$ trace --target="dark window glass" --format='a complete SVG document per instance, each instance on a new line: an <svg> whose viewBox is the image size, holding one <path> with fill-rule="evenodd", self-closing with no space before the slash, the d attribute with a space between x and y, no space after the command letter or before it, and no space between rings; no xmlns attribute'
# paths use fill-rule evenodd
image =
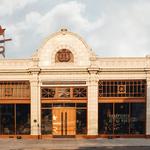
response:
<svg viewBox="0 0 150 150"><path fill-rule="evenodd" d="M42 109L41 112L42 110L41 114L42 112L41 125L41 130L42 134L52 134L52 110L50 109Z"/></svg>
<svg viewBox="0 0 150 150"><path fill-rule="evenodd" d="M98 123L99 133L106 134L112 134L113 132L113 104L109 103L105 104L99 104L98 115Z"/></svg>
<svg viewBox="0 0 150 150"><path fill-rule="evenodd" d="M64 103L55 103L54 102L53 107L63 107L64 105Z"/></svg>
<svg viewBox="0 0 150 150"><path fill-rule="evenodd" d="M75 107L75 103L65 103L65 107Z"/></svg>
<svg viewBox="0 0 150 150"><path fill-rule="evenodd" d="M76 112L76 134L86 134L87 132L87 110L85 109L77 109Z"/></svg>
<svg viewBox="0 0 150 150"><path fill-rule="evenodd" d="M130 134L144 134L145 132L145 104L143 103L135 103L131 104L131 117L130 119L131 123L130 127L131 126L130 132L132 133Z"/></svg>
<svg viewBox="0 0 150 150"><path fill-rule="evenodd" d="M140 134L144 134L145 132L145 103L123 103L111 104L113 103L101 104L100 102L99 106L98 115L98 125L99 133L102 134Z"/></svg>
<svg viewBox="0 0 150 150"><path fill-rule="evenodd" d="M115 104L115 108L114 121L114 133L117 134L128 134L129 132L129 104L127 103L118 103L120 104Z"/></svg>
<svg viewBox="0 0 150 150"><path fill-rule="evenodd" d="M43 103L42 106L42 108L51 108L52 106L52 104L47 103Z"/></svg>
<svg viewBox="0 0 150 150"><path fill-rule="evenodd" d="M16 134L30 134L30 105L28 104L17 104L16 107Z"/></svg>
<svg viewBox="0 0 150 150"><path fill-rule="evenodd" d="M85 103L78 103L77 102L76 107L87 107L87 104Z"/></svg>
<svg viewBox="0 0 150 150"><path fill-rule="evenodd" d="M11 134L15 134L15 125L14 127L15 122L13 121L15 121L14 116L14 106L13 104L9 104L5 105L6 104L1 104L0 107L0 134L5 134L3 135L7 134L5 135Z"/></svg>

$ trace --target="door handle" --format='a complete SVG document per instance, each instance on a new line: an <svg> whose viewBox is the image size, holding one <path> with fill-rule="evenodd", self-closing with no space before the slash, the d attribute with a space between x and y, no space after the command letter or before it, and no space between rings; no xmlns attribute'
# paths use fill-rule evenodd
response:
<svg viewBox="0 0 150 150"><path fill-rule="evenodd" d="M63 127L64 128L63 122L64 124L63 113L62 111L61 114L61 135L63 135L63 129L64 131Z"/></svg>
<svg viewBox="0 0 150 150"><path fill-rule="evenodd" d="M67 112L65 112L65 135L67 135Z"/></svg>

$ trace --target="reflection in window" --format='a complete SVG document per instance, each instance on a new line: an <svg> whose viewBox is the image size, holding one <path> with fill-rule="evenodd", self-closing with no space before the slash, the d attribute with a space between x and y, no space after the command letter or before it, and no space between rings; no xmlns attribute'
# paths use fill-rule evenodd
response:
<svg viewBox="0 0 150 150"><path fill-rule="evenodd" d="M127 133L128 135L129 131L129 104L125 103L120 103L122 104L115 104L115 108L114 123L114 132L117 134L123 134Z"/></svg>
<svg viewBox="0 0 150 150"><path fill-rule="evenodd" d="M42 134L52 134L52 110L50 109L42 109L42 124L41 128Z"/></svg>
<svg viewBox="0 0 150 150"><path fill-rule="evenodd" d="M144 134L145 130L144 131L145 127L145 104L139 103L135 103L131 104L131 120L130 118L131 122L131 128L130 130L131 134Z"/></svg>
<svg viewBox="0 0 150 150"><path fill-rule="evenodd" d="M14 114L14 106L13 104L9 104L5 105L6 104L1 104L0 107L0 134L7 134L5 135L10 134L15 134Z"/></svg>
<svg viewBox="0 0 150 150"><path fill-rule="evenodd" d="M76 134L86 134L87 132L87 110L85 109L77 109L76 112Z"/></svg>
<svg viewBox="0 0 150 150"><path fill-rule="evenodd" d="M99 122L98 120L99 126L99 133L108 134L112 134L113 132L113 105L111 104L100 104L99 107Z"/></svg>
<svg viewBox="0 0 150 150"><path fill-rule="evenodd" d="M98 120L99 133L104 134L144 134L145 132L145 103L107 103L101 104L100 102L99 106L98 115L99 122Z"/></svg>
<svg viewBox="0 0 150 150"><path fill-rule="evenodd" d="M0 134L5 134L3 135L12 134L30 134L30 105L28 104L0 104Z"/></svg>
<svg viewBox="0 0 150 150"><path fill-rule="evenodd" d="M19 134L30 134L30 105L26 104L17 104L16 107L16 133Z"/></svg>
<svg viewBox="0 0 150 150"><path fill-rule="evenodd" d="M62 98L66 98L70 97L70 88L58 88L58 97Z"/></svg>

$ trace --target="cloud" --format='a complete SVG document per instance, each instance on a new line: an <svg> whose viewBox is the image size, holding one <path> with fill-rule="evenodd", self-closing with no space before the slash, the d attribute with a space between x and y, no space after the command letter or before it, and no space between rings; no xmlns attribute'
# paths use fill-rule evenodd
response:
<svg viewBox="0 0 150 150"><path fill-rule="evenodd" d="M28 5L37 1L38 0L1 0L0 3L0 16L11 15L15 12L22 9Z"/></svg>
<svg viewBox="0 0 150 150"><path fill-rule="evenodd" d="M83 18L82 14L84 13L85 9L85 5L81 3L79 3L75 1L70 1L72 2L64 3L60 4L55 7L50 11L43 16L40 21L38 29L38 32L45 35L46 34L48 34L47 31L52 32L56 31L58 29L63 26L66 26L72 29L74 29L81 30L79 29L85 27L89 24L88 20Z"/></svg>
<svg viewBox="0 0 150 150"><path fill-rule="evenodd" d="M143 56L150 53L150 1L144 0L137 0L139 1L132 0L123 2L116 0L109 3L105 3L103 6L104 8L96 19L92 20L89 16L87 12L87 8L86 3L76 1L72 1L60 3L56 5L50 9L46 12L42 13L39 11L31 11L25 15L25 19L10 26L12 32L8 34L13 37L13 48L21 52L23 56L31 56L34 51L39 47L43 39L51 33L55 32L59 29L64 26L69 28L70 30L79 34L82 36L98 55L103 56ZM97 4L93 4L92 8L93 6Z"/></svg>

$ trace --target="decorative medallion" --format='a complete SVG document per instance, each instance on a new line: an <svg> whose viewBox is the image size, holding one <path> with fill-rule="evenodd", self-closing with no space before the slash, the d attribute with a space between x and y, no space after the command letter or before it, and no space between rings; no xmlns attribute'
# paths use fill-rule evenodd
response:
<svg viewBox="0 0 150 150"><path fill-rule="evenodd" d="M125 94L126 92L126 86L124 85L118 85L118 93L121 94Z"/></svg>
<svg viewBox="0 0 150 150"><path fill-rule="evenodd" d="M73 55L70 50L64 49L59 50L56 54L56 59L55 57L56 61L57 62L73 62Z"/></svg>

